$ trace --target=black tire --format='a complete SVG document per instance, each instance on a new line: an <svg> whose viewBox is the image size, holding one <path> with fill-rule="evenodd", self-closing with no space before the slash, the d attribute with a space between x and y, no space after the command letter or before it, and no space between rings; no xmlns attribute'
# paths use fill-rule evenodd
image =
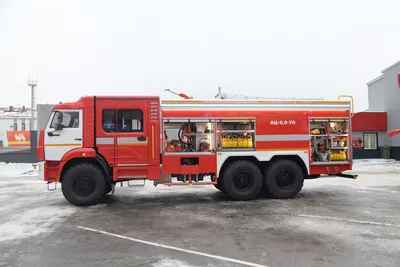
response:
<svg viewBox="0 0 400 267"><path fill-rule="evenodd" d="M104 175L102 171L97 166L90 164L86 163L82 163L73 166L68 169L64 175L62 181L62 191L65 198L72 204L79 206L87 206L97 204L98 200L103 196L105 191L107 187L107 183Z"/></svg>
<svg viewBox="0 0 400 267"><path fill-rule="evenodd" d="M304 182L304 174L302 170L299 165L295 162L290 160L279 160L281 161L274 162L265 173L263 189L265 195L272 198L283 199L292 198L296 196L301 190L303 186Z"/></svg>
<svg viewBox="0 0 400 267"><path fill-rule="evenodd" d="M111 192L112 191L112 187L110 183L107 182L105 188L105 190L103 194L104 196Z"/></svg>
<svg viewBox="0 0 400 267"><path fill-rule="evenodd" d="M263 182L262 174L259 168L253 163L249 161L243 160L232 162L227 168L226 168L221 178L221 187L222 191L226 193L231 199L236 200L242 200L242 201L255 199L257 197L261 190Z"/></svg>
<svg viewBox="0 0 400 267"><path fill-rule="evenodd" d="M214 184L214 187L220 191L222 191L221 186L220 184Z"/></svg>

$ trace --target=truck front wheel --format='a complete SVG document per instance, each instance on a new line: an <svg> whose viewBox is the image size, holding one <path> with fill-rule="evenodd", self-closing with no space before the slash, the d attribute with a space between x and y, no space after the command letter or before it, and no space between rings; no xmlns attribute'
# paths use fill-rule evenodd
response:
<svg viewBox="0 0 400 267"><path fill-rule="evenodd" d="M263 181L261 172L259 168L253 163L249 161L243 160L232 162L225 170L224 173L221 177L221 190L234 200L250 200L256 198L261 190Z"/></svg>
<svg viewBox="0 0 400 267"><path fill-rule="evenodd" d="M66 172L63 177L62 182L62 191L65 198L71 203L77 206L87 206L96 204L99 199L103 196L105 191L106 191L107 183L103 173L98 167L92 164L85 163L81 163L70 167Z"/></svg>
<svg viewBox="0 0 400 267"><path fill-rule="evenodd" d="M302 170L299 165L295 162L290 160L280 160L272 164L265 174L264 180L263 191L268 197L280 199L292 198L296 196L301 190L303 186L304 180L304 174Z"/></svg>

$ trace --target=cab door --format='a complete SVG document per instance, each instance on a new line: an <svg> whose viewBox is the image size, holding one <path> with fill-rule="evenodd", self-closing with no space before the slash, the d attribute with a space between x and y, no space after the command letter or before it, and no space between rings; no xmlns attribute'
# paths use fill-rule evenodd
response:
<svg viewBox="0 0 400 267"><path fill-rule="evenodd" d="M114 100L97 98L96 103L96 140L96 144L99 154L103 156L112 168L115 164L116 140L116 101Z"/></svg>
<svg viewBox="0 0 400 267"><path fill-rule="evenodd" d="M146 118L148 117L147 100L139 99L135 100L117 100L117 129L116 161L116 165L122 167L147 166L149 163L149 147L148 129L149 127Z"/></svg>
<svg viewBox="0 0 400 267"><path fill-rule="evenodd" d="M58 110L53 112L45 130L44 142L45 146L45 154L46 160L51 161L61 161L62 157L68 152L73 149L77 148L82 147L83 129L82 116L82 110Z"/></svg>

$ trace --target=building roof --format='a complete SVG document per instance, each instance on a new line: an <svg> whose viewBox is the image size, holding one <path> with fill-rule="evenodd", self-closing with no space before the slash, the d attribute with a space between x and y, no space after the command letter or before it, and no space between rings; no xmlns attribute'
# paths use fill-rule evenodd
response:
<svg viewBox="0 0 400 267"><path fill-rule="evenodd" d="M381 73L383 73L392 68L400 64L400 61L397 61L397 62L393 64L381 71Z"/></svg>
<svg viewBox="0 0 400 267"><path fill-rule="evenodd" d="M31 118L31 111L19 112L14 112L16 111L11 112L5 111L0 110L0 119L17 119L19 118L24 119ZM36 114L34 114L34 115L36 119Z"/></svg>
<svg viewBox="0 0 400 267"><path fill-rule="evenodd" d="M387 131L387 113L385 112L364 111L355 114L352 119L352 131L359 131L363 132L370 131Z"/></svg>
<svg viewBox="0 0 400 267"><path fill-rule="evenodd" d="M367 83L368 87L369 86L380 80L385 76L383 74L378 77L374 79Z"/></svg>
<svg viewBox="0 0 400 267"><path fill-rule="evenodd" d="M380 72L383 74L381 75L367 83L368 87L369 86L380 80L384 77L384 74L383 73L387 71L400 64L400 61L397 61L397 62L389 66Z"/></svg>

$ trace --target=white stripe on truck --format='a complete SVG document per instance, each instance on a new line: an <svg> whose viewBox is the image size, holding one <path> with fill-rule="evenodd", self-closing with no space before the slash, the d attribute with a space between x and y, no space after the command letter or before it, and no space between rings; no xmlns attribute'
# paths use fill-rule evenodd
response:
<svg viewBox="0 0 400 267"><path fill-rule="evenodd" d="M258 141L306 141L310 140L310 135L306 134L289 134L285 135L256 135L255 140Z"/></svg>
<svg viewBox="0 0 400 267"><path fill-rule="evenodd" d="M100 137L96 138L96 143L99 144L104 144L102 145L109 144L114 144L114 138L112 137Z"/></svg>

